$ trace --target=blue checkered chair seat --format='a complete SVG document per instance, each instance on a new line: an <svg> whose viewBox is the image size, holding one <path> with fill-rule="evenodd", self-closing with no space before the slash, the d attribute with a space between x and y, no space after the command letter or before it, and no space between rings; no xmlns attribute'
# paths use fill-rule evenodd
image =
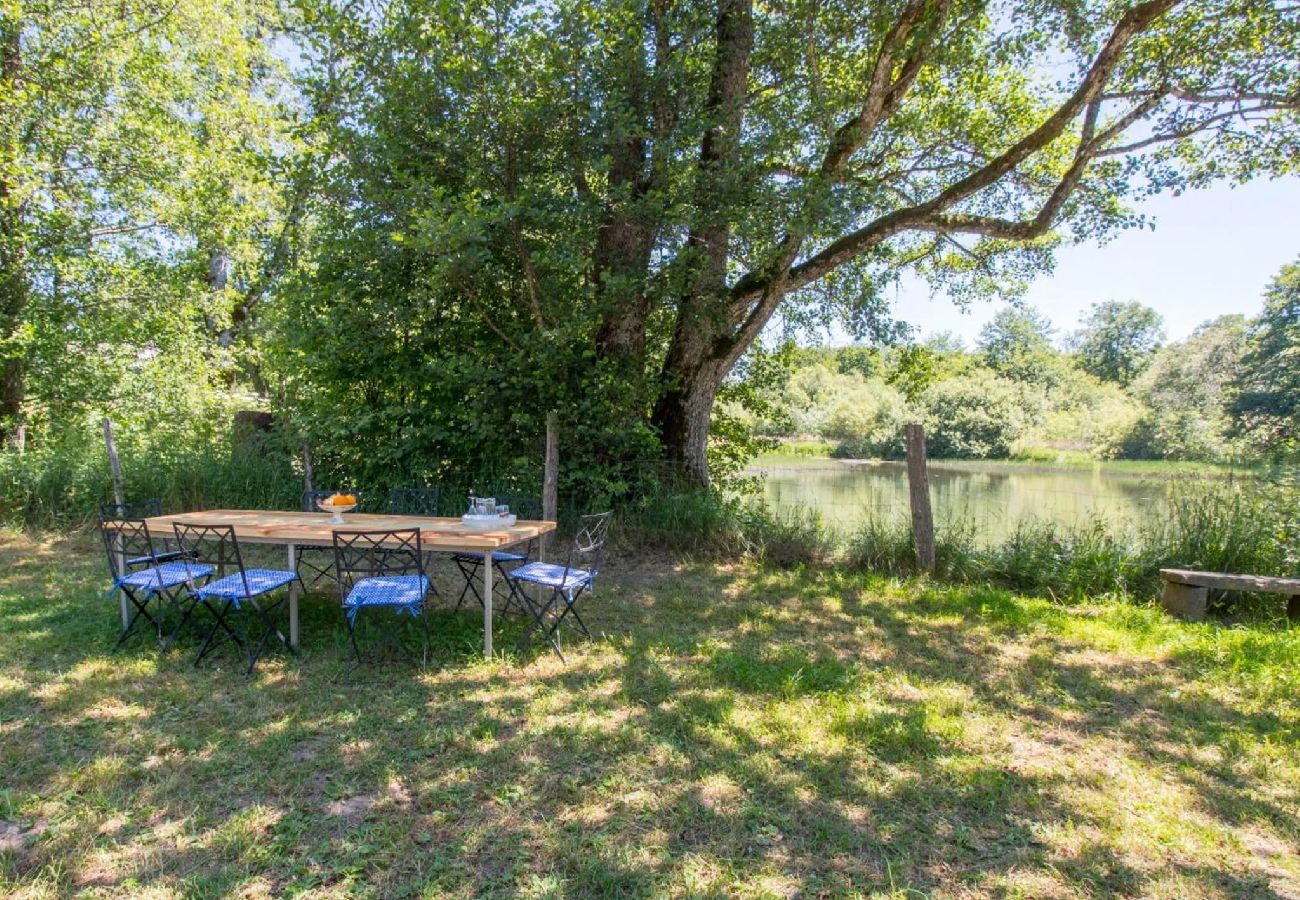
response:
<svg viewBox="0 0 1300 900"><path fill-rule="evenodd" d="M184 563L170 562L134 572L115 580L115 588L122 586L142 589L151 592L175 588L193 579L205 578L212 574L214 570L211 566L191 564L187 567Z"/></svg>
<svg viewBox="0 0 1300 900"><path fill-rule="evenodd" d="M596 573L577 569L565 568L567 566L541 562L532 562L515 569L507 574L511 579L528 582L563 591L570 595L581 588L589 589L593 583Z"/></svg>
<svg viewBox="0 0 1300 900"><path fill-rule="evenodd" d="M492 558L495 563L516 562L523 562L529 558L526 554L510 551L498 550L492 552ZM454 560L471 564L482 564L482 554L474 553L452 553Z"/></svg>
<svg viewBox="0 0 1300 900"><path fill-rule="evenodd" d="M429 577L422 575L392 575L361 578L352 587L343 604L349 619L354 619L358 610L364 607L393 607L399 613L406 612L412 615L420 614L423 600L430 587Z"/></svg>
<svg viewBox="0 0 1300 900"><path fill-rule="evenodd" d="M243 575L237 572L195 588L194 593L203 599L214 598L234 601L235 607L239 609L239 601L264 594L290 583L297 578L296 573L291 571L262 569L245 569ZM191 563L191 570L197 568ZM247 581L247 590L245 586L245 577Z"/></svg>

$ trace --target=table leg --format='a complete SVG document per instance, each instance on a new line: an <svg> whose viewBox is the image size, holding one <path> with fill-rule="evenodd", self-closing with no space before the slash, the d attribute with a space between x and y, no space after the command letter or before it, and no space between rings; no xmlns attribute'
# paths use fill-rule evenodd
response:
<svg viewBox="0 0 1300 900"><path fill-rule="evenodd" d="M492 614L493 590L492 582L493 578L493 563L492 550L484 551L483 569L484 573L483 591L484 625L484 652L485 658L491 658L493 653Z"/></svg>
<svg viewBox="0 0 1300 900"><path fill-rule="evenodd" d="M297 650L299 646L299 586L296 579L289 583L288 589L289 617L289 638L290 646ZM287 547L288 563L289 571L296 571L296 546L290 543Z"/></svg>
<svg viewBox="0 0 1300 900"><path fill-rule="evenodd" d="M117 570L123 576L127 574L126 558L120 533L114 537L114 554L116 558ZM122 626L124 630L130 625L130 612L127 594L123 588L119 592L119 603Z"/></svg>

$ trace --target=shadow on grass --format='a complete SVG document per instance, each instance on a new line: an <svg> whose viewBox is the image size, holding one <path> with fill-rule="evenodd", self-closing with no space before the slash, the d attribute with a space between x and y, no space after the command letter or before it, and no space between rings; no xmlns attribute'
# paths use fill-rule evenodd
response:
<svg viewBox="0 0 1300 900"><path fill-rule="evenodd" d="M46 573L64 553L0 547L0 608L8 636L0 654L0 753L14 816L31 837L3 855L2 886L14 893L98 889L125 894L149 888L208 895L321 889L378 895L637 895L748 890L804 895L908 888L979 893L1009 892L1029 872L1065 892L1138 895L1158 879L1182 879L1225 892L1279 897L1266 877L1218 859L1141 866L1112 838L1107 808L1082 802L1068 766L1017 766L1002 736L986 746L971 717L1038 731L1072 749L1096 741L1177 780L1222 829L1257 820L1296 842L1285 800L1265 795L1220 749L1231 734L1250 744L1286 731L1277 713L1244 713L1195 688L1179 666L1126 658L1099 671L1060 630L1071 614L990 591L933 591L893 598L857 578L721 571L702 565L621 585L614 575L584 612L601 641L572 642L568 667L540 649L526 660L483 663L479 610L433 613L434 663L426 672L396 664L363 669L352 684L339 684L346 648L336 597L317 593L302 603L303 657L271 656L251 682L236 676L234 662L196 672L179 651L161 659L142 644L113 656L115 603L101 599L98 568L83 561ZM523 625L506 621L498 644L512 644ZM1051 834L1079 834L1068 853Z"/></svg>

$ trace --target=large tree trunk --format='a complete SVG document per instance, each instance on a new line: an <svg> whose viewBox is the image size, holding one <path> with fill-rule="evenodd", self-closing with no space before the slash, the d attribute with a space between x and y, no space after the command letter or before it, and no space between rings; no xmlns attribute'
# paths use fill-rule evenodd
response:
<svg viewBox="0 0 1300 900"><path fill-rule="evenodd" d="M611 147L610 184L611 195L597 239L593 263L594 288L602 314L596 337L597 348L602 355L634 371L643 369L649 299L646 292L646 277L652 248L652 231L638 206L642 198L646 153L644 137L629 136L619 140Z"/></svg>
<svg viewBox="0 0 1300 900"><path fill-rule="evenodd" d="M644 372L647 321L653 302L647 290L647 277L656 229L652 213L645 208L645 201L658 182L649 151L649 138L653 133L657 153L663 153L661 138L673 115L666 110L647 65L642 35L634 34L619 47L626 75L620 87L627 120L610 124L608 183L603 218L597 236L591 275L601 315L596 335L596 346L603 358L610 360L627 373ZM657 71L667 50L668 35L660 11L654 13L655 66Z"/></svg>
<svg viewBox="0 0 1300 900"><path fill-rule="evenodd" d="M674 333L661 373L661 392L651 420L659 432L666 458L681 465L685 477L701 485L708 485L708 431L714 399L733 360L732 324L727 311L727 276L732 212L737 208L735 171L738 162L753 38L752 0L720 0L715 32L716 46L707 102L710 125L702 139L695 189L696 217L687 239L692 268L687 294L680 300Z"/></svg>
<svg viewBox="0 0 1300 900"><path fill-rule="evenodd" d="M677 328L664 365L664 382L651 419L659 434L665 458L678 466L682 475L691 482L703 485L709 482L708 454L708 434L714 400L728 369L725 359L717 356L714 331L697 318L679 316Z"/></svg>
<svg viewBox="0 0 1300 900"><path fill-rule="evenodd" d="M25 203L11 177L21 152L19 110L14 99L21 80L21 23L8 19L0 33L0 143L0 228L0 346L5 347L0 353L0 427L6 440L20 447L25 439L25 428L22 419L25 396L25 352L11 343L22 326L30 294L27 270L27 250L23 224Z"/></svg>

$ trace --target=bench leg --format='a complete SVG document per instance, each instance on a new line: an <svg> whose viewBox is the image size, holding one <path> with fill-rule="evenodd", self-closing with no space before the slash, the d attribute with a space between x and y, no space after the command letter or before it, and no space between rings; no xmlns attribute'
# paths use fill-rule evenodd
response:
<svg viewBox="0 0 1300 900"><path fill-rule="evenodd" d="M1207 588L1167 581L1164 585L1161 603L1167 612L1193 622L1204 620L1206 612L1208 592Z"/></svg>
<svg viewBox="0 0 1300 900"><path fill-rule="evenodd" d="M1287 615L1289 619L1293 621L1300 620L1300 595L1293 595L1288 599L1287 608Z"/></svg>

